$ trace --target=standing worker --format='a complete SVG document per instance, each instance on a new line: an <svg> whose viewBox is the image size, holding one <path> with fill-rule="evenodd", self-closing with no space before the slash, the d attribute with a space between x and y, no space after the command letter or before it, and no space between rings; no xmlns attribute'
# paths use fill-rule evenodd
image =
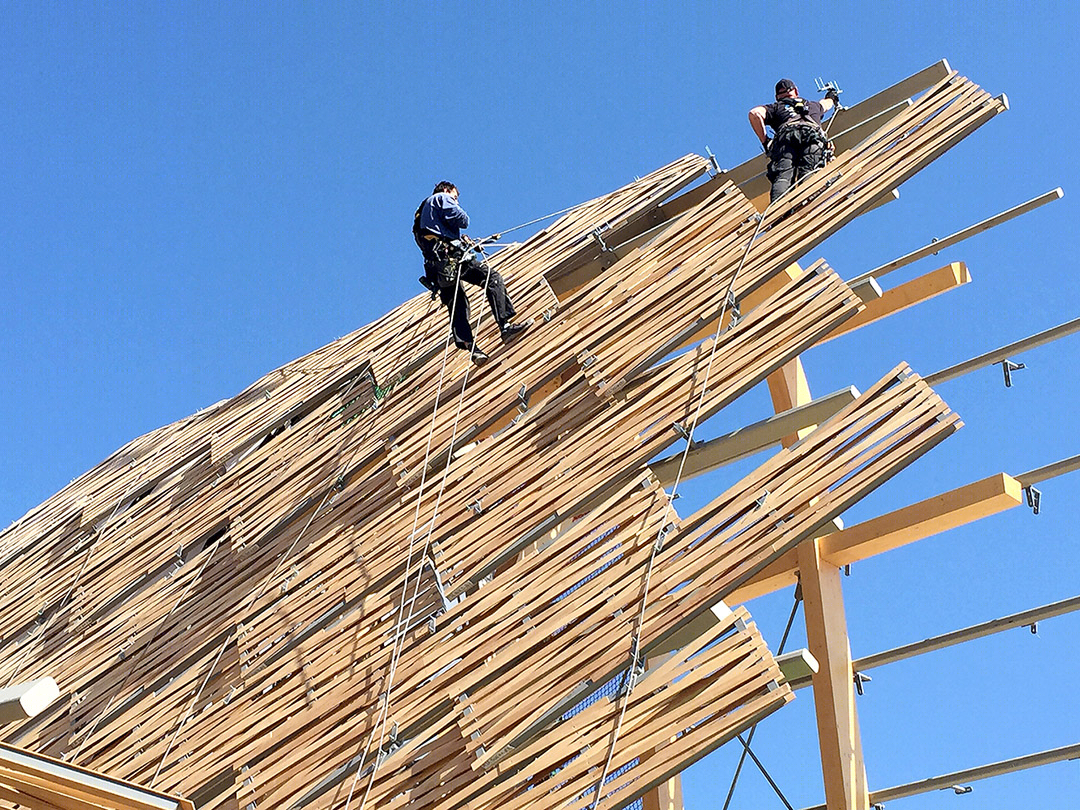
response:
<svg viewBox="0 0 1080 810"><path fill-rule="evenodd" d="M767 176L771 184L770 202L774 202L796 182L825 165L828 140L821 124L824 115L838 106L838 89L830 86L823 101L808 101L799 97L797 85L790 79L781 79L775 86L776 101L772 104L757 106L749 111L749 121L769 160ZM772 128L774 135L771 139L767 136L766 127Z"/></svg>
<svg viewBox="0 0 1080 810"><path fill-rule="evenodd" d="M469 225L469 217L458 203L459 191L453 183L442 181L435 186L433 193L421 203L414 216L413 235L424 257L425 275L420 280L423 285L438 295L451 314L451 325L454 342L458 348L469 351L474 362L482 364L489 356L475 345L471 326L469 300L459 282L463 281L486 288L488 301L504 342L508 341L528 328L531 322L511 323L516 313L501 275L489 267L476 250L468 249L472 242L460 232Z"/></svg>

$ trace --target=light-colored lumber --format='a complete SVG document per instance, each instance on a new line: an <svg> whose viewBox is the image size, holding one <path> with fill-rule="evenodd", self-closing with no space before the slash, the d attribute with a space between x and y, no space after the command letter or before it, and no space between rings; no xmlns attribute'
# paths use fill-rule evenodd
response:
<svg viewBox="0 0 1080 810"><path fill-rule="evenodd" d="M832 533L822 538L821 556L834 565L841 566L853 563L1020 505L1023 501L1020 482L1003 473L981 480ZM761 595L793 585L797 580L798 565L794 555L789 554L777 559L756 578L731 596L733 603L739 604Z"/></svg>
<svg viewBox="0 0 1080 810"><path fill-rule="evenodd" d="M824 342L863 327L970 282L971 277L965 264L961 262L955 262L900 285L884 291L879 299L867 302L864 310L829 335Z"/></svg>

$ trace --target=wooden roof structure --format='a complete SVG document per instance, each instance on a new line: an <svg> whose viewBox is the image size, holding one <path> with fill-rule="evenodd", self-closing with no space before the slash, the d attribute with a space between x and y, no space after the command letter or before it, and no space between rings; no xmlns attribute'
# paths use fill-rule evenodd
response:
<svg viewBox="0 0 1080 810"><path fill-rule="evenodd" d="M822 260L803 270L794 263L851 220L890 199L899 185L1008 106L941 63L836 116L837 158L768 209L762 157L727 172L692 154L586 204L491 259L534 327L478 368L448 344L445 312L424 293L371 324L267 375L233 398L135 439L0 534L0 686L50 674L64 694L38 717L0 730L6 743L210 808L620 808L669 786L682 769L787 703L793 692L741 602L802 577L811 646L822 666L815 687L829 807L867 807L837 571L846 561L913 539L912 521L833 531L835 517L960 428L961 420L922 378L900 363L866 391L841 398L824 414L813 412L798 356L823 341L964 282L967 270L956 264L890 297L872 282L849 286ZM677 515L670 487L711 465L693 429L765 379L787 421L764 428L785 447L693 515ZM1020 503L1020 483L1004 474L935 507L937 526ZM87 807L78 797L35 793L0 769L0 807ZM495 326L480 315L478 343L497 345ZM613 698L589 696L613 682Z"/></svg>

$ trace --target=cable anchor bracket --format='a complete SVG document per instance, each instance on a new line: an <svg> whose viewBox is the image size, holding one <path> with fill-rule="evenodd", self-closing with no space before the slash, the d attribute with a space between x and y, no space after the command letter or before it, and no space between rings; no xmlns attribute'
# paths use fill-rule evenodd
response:
<svg viewBox="0 0 1080 810"><path fill-rule="evenodd" d="M1008 359L1004 359L998 363L1002 366L1005 388L1012 387L1012 372L1018 370L1024 369L1026 366L1022 363L1016 363Z"/></svg>

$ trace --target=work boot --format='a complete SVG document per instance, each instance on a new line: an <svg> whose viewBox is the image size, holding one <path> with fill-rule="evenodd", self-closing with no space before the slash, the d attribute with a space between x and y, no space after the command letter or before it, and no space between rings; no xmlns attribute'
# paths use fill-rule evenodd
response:
<svg viewBox="0 0 1080 810"><path fill-rule="evenodd" d="M500 331L503 342L509 342L532 325L532 319L519 323L509 323L501 326Z"/></svg>
<svg viewBox="0 0 1080 810"><path fill-rule="evenodd" d="M477 365L482 365L490 358L484 351L479 348L474 346L471 350L470 357L473 362Z"/></svg>

